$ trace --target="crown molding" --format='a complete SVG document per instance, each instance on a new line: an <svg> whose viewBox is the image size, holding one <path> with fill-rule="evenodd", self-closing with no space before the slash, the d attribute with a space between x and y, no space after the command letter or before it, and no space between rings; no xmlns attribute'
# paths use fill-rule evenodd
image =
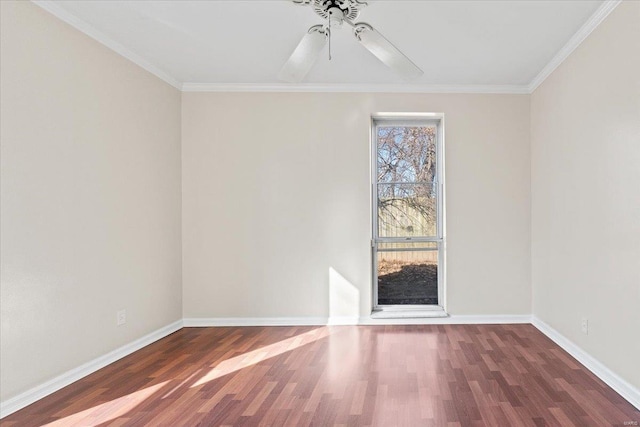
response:
<svg viewBox="0 0 640 427"><path fill-rule="evenodd" d="M109 48L172 86L180 90L181 88L181 83L171 75L146 60L137 54L114 40L83 20L70 13L60 6L55 1L49 0L30 0L35 4L64 22Z"/></svg>
<svg viewBox="0 0 640 427"><path fill-rule="evenodd" d="M341 84L337 83L317 84L309 84L305 83L299 84L273 83L266 84L254 83L243 84L229 83L183 83L182 92L300 92L365 93L424 93L497 94L529 94L528 86L524 85L443 85L409 84Z"/></svg>
<svg viewBox="0 0 640 427"><path fill-rule="evenodd" d="M139 66L174 87L184 92L319 92L342 93L443 93L474 94L532 94L544 81L589 35L623 0L606 0L588 20L556 54L529 84L525 85L440 85L418 84L346 84L336 83L318 84L306 83L296 84L274 83L213 83L181 82L166 72L98 30L88 23L65 10L52 0L31 0L33 3Z"/></svg>
<svg viewBox="0 0 640 427"><path fill-rule="evenodd" d="M551 60L528 85L528 93L532 93L551 75L554 70L562 64L565 60L604 20L623 0L606 0L587 21L555 55Z"/></svg>

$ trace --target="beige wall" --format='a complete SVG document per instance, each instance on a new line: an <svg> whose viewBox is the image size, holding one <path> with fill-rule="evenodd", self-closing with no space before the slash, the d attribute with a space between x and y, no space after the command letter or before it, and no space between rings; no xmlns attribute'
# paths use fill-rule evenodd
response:
<svg viewBox="0 0 640 427"><path fill-rule="evenodd" d="M640 388L640 370L638 364L640 349L640 1L622 3L532 95L532 247L534 314L635 386ZM581 334L581 317L589 319L589 335Z"/></svg>
<svg viewBox="0 0 640 427"><path fill-rule="evenodd" d="M446 122L447 248L447 285L448 311L453 314L529 314L531 305L530 270L530 196L529 95L467 95L296 93L184 93L182 110L183 202L183 293L185 317L348 317L369 315L371 308L369 116L377 112L444 112Z"/></svg>
<svg viewBox="0 0 640 427"><path fill-rule="evenodd" d="M533 313L638 387L640 378L635 361L639 348L640 262L640 51L640 2L625 2L531 95L275 93L183 93L178 91L27 2L2 2L1 86L1 263L1 397L2 401L182 317L224 317L351 317L368 315L371 305L369 119L376 112L445 112L446 121L447 247L447 309L452 314L530 314L533 294ZM115 327L115 312L124 307L129 312L126 326ZM580 318L589 318L589 335L580 334Z"/></svg>
<svg viewBox="0 0 640 427"><path fill-rule="evenodd" d="M180 92L28 2L1 2L1 270L1 397L2 401L181 318L180 209ZM129 320L125 326L116 327L116 310L126 307Z"/></svg>

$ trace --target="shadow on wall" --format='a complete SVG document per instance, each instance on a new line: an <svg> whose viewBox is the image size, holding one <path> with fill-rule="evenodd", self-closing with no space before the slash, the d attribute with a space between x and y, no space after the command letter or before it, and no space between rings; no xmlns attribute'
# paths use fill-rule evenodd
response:
<svg viewBox="0 0 640 427"><path fill-rule="evenodd" d="M329 267L329 324L357 324L360 316L360 291L349 281L332 267Z"/></svg>

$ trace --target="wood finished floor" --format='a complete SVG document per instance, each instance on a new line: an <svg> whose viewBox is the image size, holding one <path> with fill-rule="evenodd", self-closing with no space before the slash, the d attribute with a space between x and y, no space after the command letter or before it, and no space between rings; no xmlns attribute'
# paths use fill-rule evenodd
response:
<svg viewBox="0 0 640 427"><path fill-rule="evenodd" d="M1 420L2 426L122 426L126 425L177 426L253 426L262 425L285 426L373 425L386 426L614 426L633 425L640 420L640 412L622 398L531 325L423 325L415 326L271 327L218 328L185 328Z"/></svg>

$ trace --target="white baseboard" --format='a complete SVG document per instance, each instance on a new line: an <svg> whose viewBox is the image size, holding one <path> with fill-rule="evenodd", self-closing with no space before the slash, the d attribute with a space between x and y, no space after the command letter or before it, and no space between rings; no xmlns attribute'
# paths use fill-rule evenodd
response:
<svg viewBox="0 0 640 427"><path fill-rule="evenodd" d="M44 383L3 402L0 402L0 419L5 417L41 399L122 358L182 328L183 324L183 320L178 321L159 329L132 342L69 371L58 376Z"/></svg>
<svg viewBox="0 0 640 427"><path fill-rule="evenodd" d="M331 316L327 319L326 324L329 325L358 325L360 322L360 318L356 316Z"/></svg>
<svg viewBox="0 0 640 427"><path fill-rule="evenodd" d="M627 382L585 351L556 330L535 316L532 316L532 324L539 330L558 345L619 394L635 407L640 410L640 390Z"/></svg>
<svg viewBox="0 0 640 427"><path fill-rule="evenodd" d="M243 326L319 326L328 324L328 318L324 317L270 317L250 318L234 317L232 318L187 318L183 319L183 323L184 327L210 327Z"/></svg>
<svg viewBox="0 0 640 427"><path fill-rule="evenodd" d="M454 324L526 324L531 323L531 315L449 315L443 317L395 318L379 318L363 317L359 319L359 324L364 325L394 325L392 324L405 325Z"/></svg>
<svg viewBox="0 0 640 427"><path fill-rule="evenodd" d="M531 323L531 315L451 315L447 317L413 318L390 318L352 317L282 317L256 318L184 318L184 327L208 327L231 326L311 326L334 325L384 325L399 324L403 325L420 324L524 324Z"/></svg>
<svg viewBox="0 0 640 427"><path fill-rule="evenodd" d="M177 321L81 366L65 373L4 402L0 402L0 419L5 417L82 378L172 333L184 327L249 326L307 326L342 325L443 324L532 324L638 409L640 409L640 390L631 385L550 326L534 316L526 315L452 315L444 318L419 318L373 319L369 317L283 317L261 318L187 318Z"/></svg>

